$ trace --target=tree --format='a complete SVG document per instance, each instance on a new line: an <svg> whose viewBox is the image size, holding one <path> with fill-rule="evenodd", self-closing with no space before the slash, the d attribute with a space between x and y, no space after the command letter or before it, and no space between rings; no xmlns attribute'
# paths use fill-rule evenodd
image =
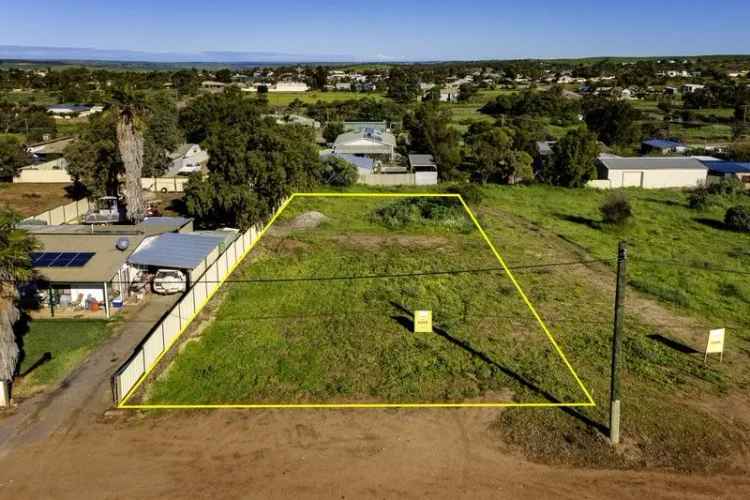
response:
<svg viewBox="0 0 750 500"><path fill-rule="evenodd" d="M505 129L494 127L473 136L469 136L466 141L470 144L476 167L475 172L483 184L492 180L504 183L513 183L520 179L529 179L533 177L532 164L533 159L530 155L522 151L513 150L512 131Z"/></svg>
<svg viewBox="0 0 750 500"><path fill-rule="evenodd" d="M581 187L588 181L596 176L595 161L598 155L598 146L596 135L584 128L578 128L570 131L553 146L553 160L547 164L546 168L543 172L544 179L551 184L569 187Z"/></svg>
<svg viewBox="0 0 750 500"><path fill-rule="evenodd" d="M342 122L332 122L327 124L323 132L323 136L327 143L334 143L338 136L344 133L344 126Z"/></svg>
<svg viewBox="0 0 750 500"><path fill-rule="evenodd" d="M640 137L641 131L637 122L641 117L641 113L629 103L624 101L597 98L588 100L584 104L584 113L585 121L589 129L597 134L600 140L609 145L628 145L638 141Z"/></svg>
<svg viewBox="0 0 750 500"><path fill-rule="evenodd" d="M737 142L732 145L730 149L730 156L734 161L745 162L750 162L750 140L745 142Z"/></svg>
<svg viewBox="0 0 750 500"><path fill-rule="evenodd" d="M353 185L357 182L359 175L357 168L352 164L340 158L331 155L323 164L322 169L322 182L331 186L344 187Z"/></svg>
<svg viewBox="0 0 750 500"><path fill-rule="evenodd" d="M414 71L410 71L398 66L393 66L389 72L387 83L388 87L388 96L398 103L410 103L416 100L420 92L420 88L416 73Z"/></svg>
<svg viewBox="0 0 750 500"><path fill-rule="evenodd" d="M4 179L8 180L13 178L18 172L20 168L27 165L31 162L31 158L24 148L19 139L13 136L0 137L0 179Z"/></svg>
<svg viewBox="0 0 750 500"><path fill-rule="evenodd" d="M739 232L750 232L750 208L741 205L730 207L725 214L725 224L729 228Z"/></svg>
<svg viewBox="0 0 750 500"><path fill-rule="evenodd" d="M404 119L404 127L409 132L410 150L416 153L432 154L437 163L440 177L444 179L449 179L455 176L463 158L460 146L460 135L454 128L450 127L451 117L450 111L442 108L436 103L422 103L413 114L406 115Z"/></svg>
<svg viewBox="0 0 750 500"><path fill-rule="evenodd" d="M328 68L321 66L317 66L311 73L310 77L311 87L316 90L325 90L326 86L328 82L328 75L329 73Z"/></svg>
<svg viewBox="0 0 750 500"><path fill-rule="evenodd" d="M5 208L0 208L0 381L11 381L15 373L19 356L19 352L14 331L14 324L21 318L17 303L17 293L16 282L28 279L31 274L31 265L30 252L36 249L36 242L26 232L15 227L16 223L20 220L17 214Z"/></svg>
<svg viewBox="0 0 750 500"><path fill-rule="evenodd" d="M169 94L161 92L147 99L148 114L146 118L146 128L144 134L144 145L143 176L162 176L169 166L171 161L168 157L168 153L175 150L184 140L178 124L178 115L176 104Z"/></svg>
<svg viewBox="0 0 750 500"><path fill-rule="evenodd" d="M206 178L193 176L186 187L185 199L187 211L205 226L229 226L245 229L268 216L279 202L293 190L308 188L320 180L321 166L313 132L310 128L297 125L279 126L271 118L261 118L257 104L238 96L226 95L217 98L213 96L198 104L207 113L201 117L209 122L198 125L190 121L196 132L206 133L205 146L210 155L208 166L209 173Z"/></svg>
<svg viewBox="0 0 750 500"><path fill-rule="evenodd" d="M231 70L226 68L220 70L215 73L215 79L220 82L225 83L231 83L233 74Z"/></svg>
<svg viewBox="0 0 750 500"><path fill-rule="evenodd" d="M117 137L115 116L111 112L107 111L92 116L86 126L82 129L79 139L66 147L63 155L68 161L68 172L77 184L81 185L91 194L95 196L117 196L119 192L119 177L123 172L123 166L117 146Z"/></svg>
<svg viewBox="0 0 750 500"><path fill-rule="evenodd" d="M143 169L144 141L142 132L144 108L141 96L134 94L130 88L124 87L113 92L114 107L113 111L116 117L116 131L118 148L125 172L125 194L127 217L132 223L141 223L145 217L145 205L141 180Z"/></svg>

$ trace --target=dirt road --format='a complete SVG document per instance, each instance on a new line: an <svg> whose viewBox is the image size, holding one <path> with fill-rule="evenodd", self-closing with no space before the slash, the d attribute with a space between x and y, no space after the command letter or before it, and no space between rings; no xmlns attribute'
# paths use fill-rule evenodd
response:
<svg viewBox="0 0 750 500"><path fill-rule="evenodd" d="M424 498L625 498L635 499L750 498L750 476L706 477L663 473L573 470L532 464L503 446L492 427L499 410L441 410L395 411L249 411L177 412L140 416L129 413L88 421L83 419L69 431L21 448L0 461L0 498Z"/></svg>

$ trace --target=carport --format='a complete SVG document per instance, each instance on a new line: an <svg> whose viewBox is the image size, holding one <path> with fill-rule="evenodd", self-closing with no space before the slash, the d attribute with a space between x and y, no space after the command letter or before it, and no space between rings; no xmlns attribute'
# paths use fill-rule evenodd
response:
<svg viewBox="0 0 750 500"><path fill-rule="evenodd" d="M221 252L227 239L226 235L207 233L165 233L160 235L150 237L144 240L137 250L128 258L128 263L134 266L151 269L171 269L183 271L188 278L188 289L202 275L206 268L216 260ZM226 233L231 236L235 233Z"/></svg>

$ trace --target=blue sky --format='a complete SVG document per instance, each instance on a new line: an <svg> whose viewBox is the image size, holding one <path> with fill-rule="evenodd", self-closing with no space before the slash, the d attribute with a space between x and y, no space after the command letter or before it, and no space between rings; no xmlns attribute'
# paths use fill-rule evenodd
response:
<svg viewBox="0 0 750 500"><path fill-rule="evenodd" d="M746 0L632 0L615 2L587 0L470 0L466 1L384 0L375 1L339 0L242 0L132 0L125 2L94 0L0 0L0 45L74 47L161 52L191 52L214 51L269 52L302 55L341 55L363 60L428 60L537 57L541 58L610 55L676 55L730 53L750 53L750 1Z"/></svg>

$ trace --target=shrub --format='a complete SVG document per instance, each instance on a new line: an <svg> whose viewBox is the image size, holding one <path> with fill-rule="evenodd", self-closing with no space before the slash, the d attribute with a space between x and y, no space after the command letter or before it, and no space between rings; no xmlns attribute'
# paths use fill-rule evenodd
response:
<svg viewBox="0 0 750 500"><path fill-rule="evenodd" d="M604 222L611 224L615 224L619 225L624 223L632 217L633 213L630 203L624 193L618 192L609 195L602 205L600 207Z"/></svg>
<svg viewBox="0 0 750 500"><path fill-rule="evenodd" d="M735 206L728 209L725 215L725 224L731 229L742 232L750 232L750 208L743 206Z"/></svg>
<svg viewBox="0 0 750 500"><path fill-rule="evenodd" d="M453 200L445 199L415 198L417 199L404 199L381 208L374 211L371 217L373 221L381 223L390 229L399 229L412 225L435 225L465 231L471 228L470 223L466 217L463 208Z"/></svg>
<svg viewBox="0 0 750 500"><path fill-rule="evenodd" d="M323 182L332 186L343 187L350 186L357 182L359 176L358 169L352 164L340 158L331 156L323 163L322 178Z"/></svg>
<svg viewBox="0 0 750 500"><path fill-rule="evenodd" d="M710 194L709 189L704 186L700 186L691 192L688 198L688 204L691 209L703 210L709 207L711 203Z"/></svg>
<svg viewBox="0 0 750 500"><path fill-rule="evenodd" d="M473 205L477 205L481 203L483 197L481 189L477 185L469 183L464 183L451 186L446 190L450 193L459 194L467 204Z"/></svg>
<svg viewBox="0 0 750 500"><path fill-rule="evenodd" d="M708 185L708 192L712 194L723 195L729 195L733 196L744 193L745 190L742 182L736 178L732 177L723 178L719 181Z"/></svg>

